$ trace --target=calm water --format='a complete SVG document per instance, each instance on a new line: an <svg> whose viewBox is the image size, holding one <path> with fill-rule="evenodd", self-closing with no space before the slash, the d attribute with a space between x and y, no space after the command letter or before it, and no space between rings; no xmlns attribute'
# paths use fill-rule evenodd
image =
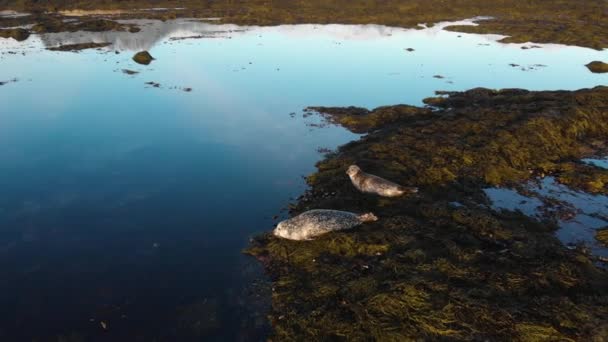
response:
<svg viewBox="0 0 608 342"><path fill-rule="evenodd" d="M399 103L418 104L436 90L462 90L474 87L546 89L575 89L608 83L608 76L589 73L584 65L593 60L608 59L608 51L551 45L536 49L520 49L531 44L507 45L496 43L497 37L441 32L441 25L422 30L407 30L377 26L309 25L249 28L192 21L137 21L144 26L140 33L65 33L34 36L22 43L0 38L0 81L16 80L0 87L0 340L56 340L59 335L96 340L260 340L265 333L264 312L269 294L255 263L239 254L251 235L271 229L282 208L305 189L302 176L314 171L314 163L322 157L318 148L333 148L358 137L337 127L313 128L319 118L302 116L302 109L310 105L371 107ZM46 47L92 41L114 43L111 47L78 53L46 51ZM147 67L130 61L134 52L146 49L157 59ZM134 76L125 75L122 68L140 72ZM157 88L145 82L160 83Z"/></svg>
<svg viewBox="0 0 608 342"><path fill-rule="evenodd" d="M527 186L530 196L523 195L512 189L498 188L485 189L486 194L492 202L492 206L496 209L502 209L521 212L526 215L540 220L545 219L555 219L559 228L556 233L557 237L566 245L572 247L583 242L593 254L604 257L608 257L608 249L600 244L595 238L596 230L608 227L608 196L602 195L594 195L571 189L564 185L560 184L551 176L535 182L529 182Z"/></svg>

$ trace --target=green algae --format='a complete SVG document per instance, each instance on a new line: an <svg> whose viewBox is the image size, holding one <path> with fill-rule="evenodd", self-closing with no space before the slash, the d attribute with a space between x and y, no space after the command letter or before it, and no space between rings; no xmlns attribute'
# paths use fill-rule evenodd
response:
<svg viewBox="0 0 608 342"><path fill-rule="evenodd" d="M313 241L301 242L281 240L268 234L255 238L246 252L262 261L273 281L272 310L270 316L276 340L499 340L539 341L552 340L600 340L605 337L608 313L608 272L596 266L584 249L567 250L553 234L556 228L554 222L539 222L516 212L490 210L482 190L489 185L516 185L542 174L551 174L570 187L606 192L602 169L580 163L580 158L602 152L600 142L608 133L608 87L572 91L532 92L517 89L501 90L476 89L425 100L432 108L404 106L382 107L371 111L359 108L310 108L323 113L332 122L366 135L359 140L345 145L317 165L319 171L307 178L311 188L293 207L294 214L314 208L326 208L356 211L374 211L381 219L348 232L329 234ZM353 161L374 173L402 183L421 186L420 195L395 199L381 199L356 192L343 172Z"/></svg>

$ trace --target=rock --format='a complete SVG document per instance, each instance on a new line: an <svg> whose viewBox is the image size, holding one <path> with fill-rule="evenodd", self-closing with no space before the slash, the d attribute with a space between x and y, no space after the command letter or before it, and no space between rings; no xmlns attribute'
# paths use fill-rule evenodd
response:
<svg viewBox="0 0 608 342"><path fill-rule="evenodd" d="M133 59L136 63L144 65L149 65L154 58L146 51L141 51L143 52L139 52L133 56Z"/></svg>
<svg viewBox="0 0 608 342"><path fill-rule="evenodd" d="M596 73L607 73L608 71L608 63L606 63L599 61L594 61L586 65L586 66L591 72Z"/></svg>
<svg viewBox="0 0 608 342"><path fill-rule="evenodd" d="M122 69L122 72L125 74L130 75L134 75L140 73L137 71L126 69Z"/></svg>
<svg viewBox="0 0 608 342"><path fill-rule="evenodd" d="M146 82L145 84L155 88L160 88L161 84L160 86L160 83L155 83L157 82L149 81L151 82Z"/></svg>
<svg viewBox="0 0 608 342"><path fill-rule="evenodd" d="M27 39L30 35L30 33L28 30L20 28L16 28L14 29L10 29L0 30L0 37L3 38L11 38L17 41L23 41Z"/></svg>

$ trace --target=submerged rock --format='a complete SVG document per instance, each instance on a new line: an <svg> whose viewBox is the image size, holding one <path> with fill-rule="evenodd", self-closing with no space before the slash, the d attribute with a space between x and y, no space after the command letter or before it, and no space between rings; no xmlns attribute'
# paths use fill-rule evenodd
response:
<svg viewBox="0 0 608 342"><path fill-rule="evenodd" d="M133 59L136 63L144 65L149 65L154 59L149 53L148 51L143 51L136 53L133 57Z"/></svg>
<svg viewBox="0 0 608 342"><path fill-rule="evenodd" d="M606 63L599 61L594 61L586 65L586 66L591 72L596 73L607 73L608 71L608 63Z"/></svg>
<svg viewBox="0 0 608 342"><path fill-rule="evenodd" d="M30 33L28 30L21 28L16 28L14 29L8 29L0 30L0 37L3 38L11 38L17 41L23 41L27 39L30 35Z"/></svg>
<svg viewBox="0 0 608 342"><path fill-rule="evenodd" d="M349 212L333 210L316 209L305 212L290 219L280 222L273 232L275 236L291 240L308 240L330 232L344 230L352 228L366 222L376 221L377 217L371 213L362 214L360 215Z"/></svg>

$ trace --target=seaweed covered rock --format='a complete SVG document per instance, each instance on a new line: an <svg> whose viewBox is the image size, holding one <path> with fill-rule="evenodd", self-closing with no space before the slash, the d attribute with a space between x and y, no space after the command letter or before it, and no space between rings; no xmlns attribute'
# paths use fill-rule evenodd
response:
<svg viewBox="0 0 608 342"><path fill-rule="evenodd" d="M341 153L342 160L340 167L346 169L345 162L361 160L364 168L373 171L382 167L397 182L403 184L416 184L437 187L456 181L484 182L490 185L503 185L528 179L533 172L558 173L566 168L565 164L596 153L608 131L608 110L606 106L608 98L608 87L599 87L575 92L560 91L546 92L534 92L518 89L492 90L479 88L460 93L443 93L449 97L426 98L425 102L438 110L406 106L380 107L363 116L359 110L352 116L341 110L334 115L334 108L314 108L334 122L344 126L355 132L373 132L359 141L348 145L348 153ZM594 167L582 168L583 163L579 162L581 170L595 173L594 178L604 180L602 169ZM338 168L334 160L321 162L320 168ZM605 184L597 192L606 192Z"/></svg>
<svg viewBox="0 0 608 342"><path fill-rule="evenodd" d="M591 72L596 73L607 73L608 71L608 63L606 63L599 61L594 61L586 65L586 66Z"/></svg>
<svg viewBox="0 0 608 342"><path fill-rule="evenodd" d="M605 246L607 246L608 248L608 227L601 229L599 229L596 233L596 239Z"/></svg>
<svg viewBox="0 0 608 342"><path fill-rule="evenodd" d="M155 59L146 51L136 53L133 57L133 59L136 63L144 65L148 65Z"/></svg>
<svg viewBox="0 0 608 342"><path fill-rule="evenodd" d="M28 30L21 28L15 28L13 29L3 29L5 30L0 29L0 38L11 38L17 41L23 41L27 39L30 35L30 33Z"/></svg>
<svg viewBox="0 0 608 342"><path fill-rule="evenodd" d="M533 177L539 172L549 173L575 187L603 177L600 169L577 162L584 156L602 154L602 142L608 133L608 87L598 87L574 92L532 92L518 89L502 90L474 89L428 100L435 109L405 106L383 107L370 111L359 109L314 108L333 122L367 134L359 140L345 145L317 165L318 171L307 178L311 187L292 208L293 215L319 207L357 212L372 211L382 219L354 230L325 235L312 241L302 242L280 239L268 234L255 238L246 252L262 261L273 281L272 323L276 340L293 340L294 335L305 340L377 340L381 341L424 340L600 340L606 336L608 317L608 271L597 266L584 249L566 249L554 234L557 225L551 221L538 221L517 212L491 210L483 191L488 185L517 184ZM419 184L421 192L415 197L381 198L366 196L355 189L343 172L354 162L404 184Z"/></svg>

